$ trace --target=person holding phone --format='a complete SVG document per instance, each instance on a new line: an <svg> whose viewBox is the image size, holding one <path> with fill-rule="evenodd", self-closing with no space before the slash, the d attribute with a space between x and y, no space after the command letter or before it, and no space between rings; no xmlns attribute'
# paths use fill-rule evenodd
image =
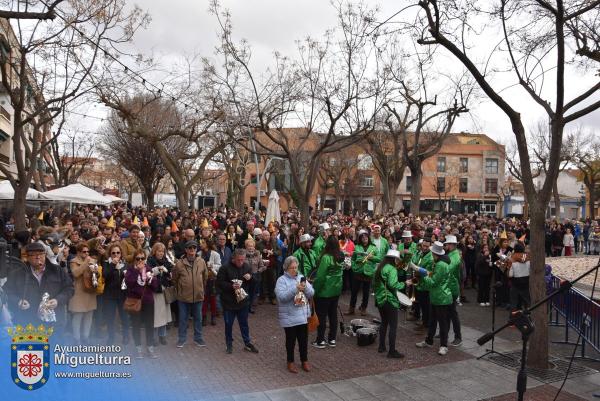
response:
<svg viewBox="0 0 600 401"><path fill-rule="evenodd" d="M308 350L308 327L307 322L308 318L311 314L309 300L314 296L314 291L312 286L303 275L298 272L299 266L298 260L293 256L288 256L283 263L283 268L284 274L278 278L275 289L278 304L279 316L279 323L284 329L286 338L287 368L290 373L299 373L294 363L295 343L298 342L301 364L303 370L309 373L310 369L307 356Z"/></svg>

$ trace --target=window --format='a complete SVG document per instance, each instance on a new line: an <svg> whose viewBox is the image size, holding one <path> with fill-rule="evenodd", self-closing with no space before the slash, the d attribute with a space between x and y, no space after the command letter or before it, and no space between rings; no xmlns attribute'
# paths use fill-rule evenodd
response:
<svg viewBox="0 0 600 401"><path fill-rule="evenodd" d="M257 175L255 174L251 174L250 179L250 183L252 184L256 184L257 182Z"/></svg>
<svg viewBox="0 0 600 401"><path fill-rule="evenodd" d="M445 177L438 177L437 179L436 192L440 193L444 193L446 192L445 183Z"/></svg>
<svg viewBox="0 0 600 401"><path fill-rule="evenodd" d="M490 214L496 214L496 204L482 204L481 203L480 208L481 213Z"/></svg>
<svg viewBox="0 0 600 401"><path fill-rule="evenodd" d="M438 157L437 160L437 172L445 172L446 170L446 157Z"/></svg>
<svg viewBox="0 0 600 401"><path fill-rule="evenodd" d="M412 176L406 176L406 192L412 192Z"/></svg>
<svg viewBox="0 0 600 401"><path fill-rule="evenodd" d="M459 183L459 192L462 193L467 193L468 191L468 178L460 178Z"/></svg>
<svg viewBox="0 0 600 401"><path fill-rule="evenodd" d="M468 173L468 163L469 159L467 158L460 158L460 172L463 173Z"/></svg>
<svg viewBox="0 0 600 401"><path fill-rule="evenodd" d="M498 174L498 159L490 158L486 158L485 161L485 170L486 174Z"/></svg>
<svg viewBox="0 0 600 401"><path fill-rule="evenodd" d="M362 177L361 184L362 187L371 188L373 188L374 184L373 176L372 176L367 175Z"/></svg>
<svg viewBox="0 0 600 401"><path fill-rule="evenodd" d="M373 165L371 155L359 154L358 157L358 169L361 170L369 170L373 169Z"/></svg>
<svg viewBox="0 0 600 401"><path fill-rule="evenodd" d="M485 193L492 194L497 194L498 190L498 180L496 179L486 179L485 182Z"/></svg>

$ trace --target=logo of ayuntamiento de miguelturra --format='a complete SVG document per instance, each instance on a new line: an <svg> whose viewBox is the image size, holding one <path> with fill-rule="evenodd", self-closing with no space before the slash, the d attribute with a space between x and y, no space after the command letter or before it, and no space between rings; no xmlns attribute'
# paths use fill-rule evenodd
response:
<svg viewBox="0 0 600 401"><path fill-rule="evenodd" d="M42 325L36 327L30 324L25 327L18 325L13 328L9 328L8 332L11 337L11 374L13 382L22 389L29 390L35 390L46 384L49 378L50 366L50 351L49 338L53 333L53 328Z"/></svg>

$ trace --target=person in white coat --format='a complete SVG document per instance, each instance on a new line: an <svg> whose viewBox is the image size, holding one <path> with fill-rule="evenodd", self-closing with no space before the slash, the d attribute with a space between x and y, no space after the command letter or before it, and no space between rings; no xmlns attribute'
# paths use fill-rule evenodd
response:
<svg viewBox="0 0 600 401"><path fill-rule="evenodd" d="M307 321L311 313L309 301L314 295L314 291L312 285L306 280L304 276L298 273L298 261L294 256L290 256L285 259L283 267L284 274L276 281L275 292L278 301L279 319L280 325L284 328L286 337L287 365L288 371L292 373L299 373L294 363L295 345L296 341L298 341L302 369L307 372L310 371L307 355L308 349L308 328Z"/></svg>
<svg viewBox="0 0 600 401"><path fill-rule="evenodd" d="M203 325L207 325L207 321L206 317L209 305L210 306L211 316L211 325L216 325L216 316L217 312L216 301L216 289L215 285L217 274L221 266L221 260L220 255L216 251L214 242L209 239L202 239L200 242L200 249L197 255L205 261L208 269L208 279L205 285L205 296L202 308L202 319Z"/></svg>

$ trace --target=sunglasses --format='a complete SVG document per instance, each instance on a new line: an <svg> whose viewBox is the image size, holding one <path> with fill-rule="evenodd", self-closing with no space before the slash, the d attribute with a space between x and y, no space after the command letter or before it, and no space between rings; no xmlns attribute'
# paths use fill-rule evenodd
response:
<svg viewBox="0 0 600 401"><path fill-rule="evenodd" d="M136 257L135 260L138 261L143 261L147 258L143 257Z"/></svg>
<svg viewBox="0 0 600 401"><path fill-rule="evenodd" d="M119 255L122 253L120 252L111 252L112 255Z"/></svg>
<svg viewBox="0 0 600 401"><path fill-rule="evenodd" d="M89 254L89 250L85 250L83 251L80 252L84 254Z"/></svg>

